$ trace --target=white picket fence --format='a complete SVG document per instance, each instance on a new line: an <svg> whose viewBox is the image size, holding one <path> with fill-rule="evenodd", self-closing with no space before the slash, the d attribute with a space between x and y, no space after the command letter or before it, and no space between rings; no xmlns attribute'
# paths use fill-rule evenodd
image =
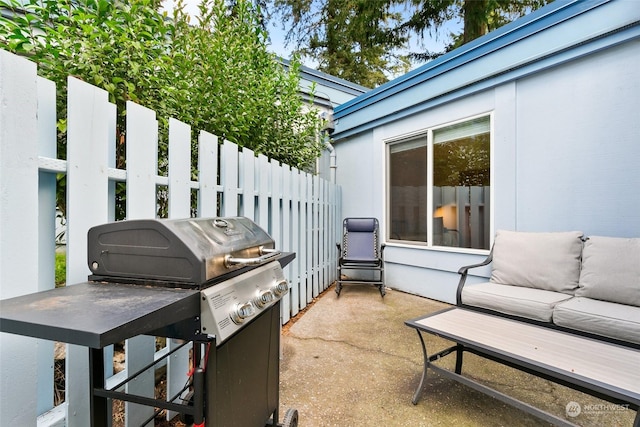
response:
<svg viewBox="0 0 640 427"><path fill-rule="evenodd" d="M125 182L127 219L156 217L156 186L166 186L168 193L168 214L170 218L190 217L192 192L197 193L197 215L204 217L241 215L253 219L273 237L279 250L296 253L296 259L284 270L292 289L282 305L282 322L286 322L335 280L336 238L340 224L340 188L317 177L278 163L205 132L198 134L198 181L191 181L191 128L174 118L169 121L168 176L158 176L158 126L155 112L132 102L127 103L126 170L115 169L116 106L109 102L106 92L72 77L68 79L67 114L68 120L66 161L58 159L56 153L56 91L53 83L37 76L36 64L0 49L0 300L54 288L55 214L56 174L67 174L67 285L84 282L90 273L86 262L87 231L91 226L114 220L115 182ZM53 409L53 342L0 333L0 426L89 426L88 349L73 345L66 346L66 402ZM153 337L135 337L126 343L126 371L135 372L156 357ZM187 353L181 350L167 359L169 396L184 385L188 368ZM150 396L153 392L153 376L151 372L126 385L129 392ZM153 409L127 404L126 425L137 426L152 414ZM116 383L111 368L106 366L107 383ZM161 353L176 344L171 341Z"/></svg>

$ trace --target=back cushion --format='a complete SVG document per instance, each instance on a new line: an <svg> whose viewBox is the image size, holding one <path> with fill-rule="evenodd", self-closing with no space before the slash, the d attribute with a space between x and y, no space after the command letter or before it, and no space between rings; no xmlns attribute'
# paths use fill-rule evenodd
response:
<svg viewBox="0 0 640 427"><path fill-rule="evenodd" d="M592 236L585 243L583 254L583 262L578 289L576 295L590 298L636 306L640 306L640 238L619 238Z"/></svg>
<svg viewBox="0 0 640 427"><path fill-rule="evenodd" d="M376 235L375 237L377 222L376 218L348 218L344 220L346 231L343 243L343 255L345 260L367 262L375 261L377 258Z"/></svg>
<svg viewBox="0 0 640 427"><path fill-rule="evenodd" d="M582 232L577 231L569 232L535 233L498 230L494 243L491 282L503 284L528 287L566 293L573 293L578 286L580 271L580 260L582 248Z"/></svg>

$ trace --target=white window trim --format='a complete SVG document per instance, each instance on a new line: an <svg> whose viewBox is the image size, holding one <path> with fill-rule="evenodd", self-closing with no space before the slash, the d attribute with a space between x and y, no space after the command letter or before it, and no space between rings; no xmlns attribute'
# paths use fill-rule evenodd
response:
<svg viewBox="0 0 640 427"><path fill-rule="evenodd" d="M384 208L385 222L384 239L386 246L424 250L456 253L485 255L489 253L494 240L495 231L494 224L495 211L494 182L495 173L494 152L494 111L488 111L460 119L420 129L404 134L382 139L385 149ZM462 123L482 117L489 117L490 143L490 187L489 194L490 200L489 231L489 249L464 248L433 245L433 188L432 184L433 176L433 133L439 129ZM390 146L397 143L427 135L427 174L428 178L427 193L427 243L406 241L390 239L388 232L390 213L389 194Z"/></svg>

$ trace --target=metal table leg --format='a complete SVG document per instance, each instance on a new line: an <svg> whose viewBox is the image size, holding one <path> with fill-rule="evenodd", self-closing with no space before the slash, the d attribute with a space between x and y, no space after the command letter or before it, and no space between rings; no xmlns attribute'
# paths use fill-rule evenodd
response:
<svg viewBox="0 0 640 427"><path fill-rule="evenodd" d="M421 379L412 399L412 403L415 405L417 404L419 399L422 392L423 386L426 379L429 362L427 355L426 346L422 335L418 329L416 329L417 333L419 337L422 349L424 363L423 364L423 370L422 374Z"/></svg>

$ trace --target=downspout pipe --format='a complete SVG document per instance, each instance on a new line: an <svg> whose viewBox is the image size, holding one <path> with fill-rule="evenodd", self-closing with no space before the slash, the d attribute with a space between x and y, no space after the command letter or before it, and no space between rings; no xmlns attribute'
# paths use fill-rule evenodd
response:
<svg viewBox="0 0 640 427"><path fill-rule="evenodd" d="M330 154L330 182L335 184L336 180L336 171L337 167L336 156L335 148L333 146L330 142L330 138L326 137L324 139L325 148L326 147Z"/></svg>
<svg viewBox="0 0 640 427"><path fill-rule="evenodd" d="M330 182L336 184L337 157L336 153L335 148L330 142L330 135L334 132L335 126L332 113L322 112L320 116L323 122L321 133L325 147L330 153Z"/></svg>

